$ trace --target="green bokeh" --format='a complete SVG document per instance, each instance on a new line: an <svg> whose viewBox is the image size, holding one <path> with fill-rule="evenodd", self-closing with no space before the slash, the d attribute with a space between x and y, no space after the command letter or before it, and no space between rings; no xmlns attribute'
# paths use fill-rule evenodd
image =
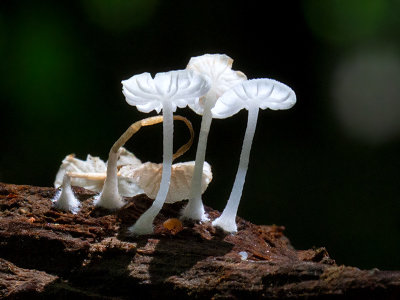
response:
<svg viewBox="0 0 400 300"><path fill-rule="evenodd" d="M303 7L306 20L314 34L326 41L338 44L349 42L358 41L373 37L383 29L386 16L388 12L388 6L386 1L378 0L329 0L325 1L315 0L303 0Z"/></svg>
<svg viewBox="0 0 400 300"><path fill-rule="evenodd" d="M141 26L149 21L154 12L158 2L158 0L115 0L111 1L107 0L85 0L83 3L87 13L93 22L108 30L115 32L124 32L130 29Z"/></svg>
<svg viewBox="0 0 400 300"><path fill-rule="evenodd" d="M0 13L0 55L2 55L4 51L5 44L6 38L6 34L4 28L5 28L3 18L3 17Z"/></svg>
<svg viewBox="0 0 400 300"><path fill-rule="evenodd" d="M7 63L7 69L10 82L9 89L9 94L14 100L13 104L19 112L28 117L36 117L44 116L49 117L58 111L67 112L78 99L73 93L75 82L79 81L80 72L79 72L75 46L76 42L72 38L67 24L60 20L55 20L53 15L43 13L28 17L24 15L17 24L10 47L9 59Z"/></svg>

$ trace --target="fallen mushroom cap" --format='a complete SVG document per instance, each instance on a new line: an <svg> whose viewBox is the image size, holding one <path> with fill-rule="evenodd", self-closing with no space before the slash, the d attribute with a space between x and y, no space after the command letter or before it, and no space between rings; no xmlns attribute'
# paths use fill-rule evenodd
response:
<svg viewBox="0 0 400 300"><path fill-rule="evenodd" d="M212 111L213 117L216 118L226 118L235 114L243 108L249 109L250 105L256 104L255 105L262 109L268 108L273 110L288 109L292 107L296 102L296 96L294 92L291 88L280 82L272 79L251 79L253 80L248 80L232 88L223 94L217 101Z"/></svg>
<svg viewBox="0 0 400 300"><path fill-rule="evenodd" d="M92 191L99 192L102 190L106 176L106 169L107 171L106 163L98 157L94 157L89 154L88 153L86 161L77 159L72 153L64 158L55 179L54 186L58 187L62 185L64 175L67 171L71 176L71 184L74 186L79 186ZM137 185L132 178L120 177L118 179L118 183L120 194L125 197L131 197L144 192ZM140 160L132 153L122 147L120 150L120 155L116 165L120 168L125 165L129 165L135 168L142 164ZM79 177L81 175L90 175L85 178Z"/></svg>
<svg viewBox="0 0 400 300"><path fill-rule="evenodd" d="M62 185L63 179L66 172L87 173L106 173L106 166L105 162L98 157L94 157L89 154L87 156L86 161L75 158L75 154L70 154L65 157L57 173L54 184L55 187L58 187ZM103 184L103 180L90 180L83 178L75 178L71 177L71 184L75 186L79 186L97 192L101 191Z"/></svg>
<svg viewBox="0 0 400 300"><path fill-rule="evenodd" d="M135 75L126 80L122 81L123 87L123 93L126 97L126 101L131 105L136 106L139 111L147 113L155 109L159 113L163 107L162 101L167 98L171 103L172 111L176 111L177 106L181 108L194 102L196 98L206 93L209 89L209 84L206 78L190 70L178 70L167 72L157 73L153 79L150 73L146 72L141 74Z"/></svg>
<svg viewBox="0 0 400 300"><path fill-rule="evenodd" d="M209 78L211 86L210 90L207 94L213 93L215 96L215 100L232 87L247 79L246 75L239 71L233 71L232 69L233 59L224 54L207 54L191 58L186 69L190 69ZM207 95L196 99L194 103L188 106L198 114L202 115L203 113L205 102Z"/></svg>
<svg viewBox="0 0 400 300"><path fill-rule="evenodd" d="M134 179L139 187L143 190L148 197L154 199L156 196L160 187L162 168L162 164L148 162L135 169L130 165L121 168L119 172L121 176ZM189 162L179 163L172 165L170 185L166 200L166 203L172 203L184 200L189 199L190 187L194 169L194 161ZM212 178L211 166L206 161L203 168L202 183L202 194L207 188L209 183L211 182Z"/></svg>
<svg viewBox="0 0 400 300"><path fill-rule="evenodd" d="M117 162L117 166L120 167L127 165L140 166L142 163L134 154L123 147L121 147L119 151L119 158Z"/></svg>

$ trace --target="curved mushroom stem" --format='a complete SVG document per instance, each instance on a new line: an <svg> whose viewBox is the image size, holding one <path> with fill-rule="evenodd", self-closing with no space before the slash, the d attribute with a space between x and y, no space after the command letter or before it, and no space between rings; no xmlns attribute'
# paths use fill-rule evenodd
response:
<svg viewBox="0 0 400 300"><path fill-rule="evenodd" d="M163 122L164 116L155 116L153 117L146 118L132 124L121 136L114 144L112 148L113 152L117 152L119 148L123 146L136 132L140 130L141 127L154 125ZM184 122L188 128L190 132L190 140L184 145L179 148L176 153L173 154L173 160L174 160L184 154L188 150L189 150L193 142L194 138L194 131L191 122L185 117L178 115L173 116L173 120L179 120Z"/></svg>
<svg viewBox="0 0 400 300"><path fill-rule="evenodd" d="M186 219L190 219L203 221L207 221L208 219L203 206L201 195L201 189L203 170L207 145L208 136L212 120L212 116L211 109L215 105L215 101L206 101L202 118L200 133L197 148L195 166L193 176L191 183L190 197L189 201L187 205L182 212L182 218Z"/></svg>
<svg viewBox="0 0 400 300"><path fill-rule="evenodd" d="M107 172L105 177L103 174L80 174L70 173L69 175L76 177L90 179L106 179L103 186L103 189L100 195L95 201L95 205L103 207L111 210L121 208L124 204L124 202L118 191L118 172L117 168L118 154L119 149L142 127L157 124L163 122L163 116L155 116L138 121L132 124L113 145L110 151L107 166ZM184 121L190 131L191 136L189 142L179 148L172 158L175 159L187 151L192 145L194 137L194 133L192 125L186 118L178 115L179 116L173 116L173 119Z"/></svg>
<svg viewBox="0 0 400 300"><path fill-rule="evenodd" d="M239 165L235 180L229 199L225 208L221 216L213 221L212 225L222 228L226 232L237 232L236 218L237 212L241 197L248 167L250 152L253 139L256 127L258 116L259 106L250 104L248 115L248 119L247 126L241 152Z"/></svg>
<svg viewBox="0 0 400 300"><path fill-rule="evenodd" d="M129 228L129 231L133 234L140 235L153 233L153 222L155 218L160 211L166 199L168 193L171 175L171 169L173 157L173 113L171 105L166 99L163 103L163 119L164 117L163 126L163 166L160 187L157 195L152 205L146 212L142 214L134 225Z"/></svg>

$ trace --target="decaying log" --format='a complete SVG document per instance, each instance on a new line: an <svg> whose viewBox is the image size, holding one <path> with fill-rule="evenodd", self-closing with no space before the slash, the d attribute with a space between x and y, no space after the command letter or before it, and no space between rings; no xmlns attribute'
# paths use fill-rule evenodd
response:
<svg viewBox="0 0 400 300"><path fill-rule="evenodd" d="M0 297L54 299L77 297L97 299L195 298L216 299L266 298L275 299L400 299L400 272L372 270L361 270L357 268L337 265L324 248L305 250L295 250L283 233L284 228L280 226L257 226L237 217L238 233L234 235L226 234L210 226L208 222L203 224L184 222L182 228L166 228L163 224L167 219L177 218L185 202L165 205L155 222L155 234L148 236L134 237L127 235L127 229L151 204L152 200L143 195L127 199L127 204L120 211L112 212L92 207L95 193L75 186L74 191L81 202L81 211L76 215L59 211L53 208L51 200L57 189L5 184L0 184ZM207 207L206 210L211 220L219 216L219 212Z"/></svg>

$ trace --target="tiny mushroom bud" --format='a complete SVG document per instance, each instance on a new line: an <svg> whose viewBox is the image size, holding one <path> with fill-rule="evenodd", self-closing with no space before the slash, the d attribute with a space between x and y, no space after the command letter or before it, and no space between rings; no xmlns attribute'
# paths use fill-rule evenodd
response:
<svg viewBox="0 0 400 300"><path fill-rule="evenodd" d="M246 80L246 76L241 72L232 70L232 66L233 60L225 54L206 54L201 56L191 58L187 66L187 68L205 76L210 80L211 87L206 95L197 99L194 104L189 104L190 108L202 116L202 121L196 155L195 168L191 185L189 202L182 213L183 218L206 221L207 217L205 213L201 197L202 193L202 180L203 166L205 159L208 135L210 129L212 118L211 110L214 106L218 98L226 91L232 87Z"/></svg>
<svg viewBox="0 0 400 300"><path fill-rule="evenodd" d="M155 110L159 112L163 109L163 162L162 177L159 191L153 204L137 221L129 230L134 234L149 234L153 232L153 224L154 219L163 206L168 192L171 174L172 157L173 149L173 113L177 107L184 107L189 103L193 103L195 99L207 93L210 87L208 81L203 77L189 70L179 70L155 74L154 80L148 72L133 76L127 80L122 81L124 94L129 105L136 106L139 111L148 112Z"/></svg>
<svg viewBox="0 0 400 300"><path fill-rule="evenodd" d="M53 201L53 206L58 209L71 212L75 214L79 211L80 202L79 201L75 196L72 190L70 176L69 178L68 174L64 174L63 180L62 182L61 191L58 192L52 201Z"/></svg>
<svg viewBox="0 0 400 300"><path fill-rule="evenodd" d="M242 148L239 165L234 184L229 199L225 208L220 217L213 221L213 225L219 227L228 232L237 232L237 226L235 222L237 211L241 197L247 171L251 147L256 127L259 108L264 109L268 108L275 110L289 109L296 103L296 96L292 89L280 82L270 79L252 79L244 82L227 91L224 95L219 98L215 106L212 110L214 118L225 118L234 115L240 110L244 108L248 110L248 121Z"/></svg>

